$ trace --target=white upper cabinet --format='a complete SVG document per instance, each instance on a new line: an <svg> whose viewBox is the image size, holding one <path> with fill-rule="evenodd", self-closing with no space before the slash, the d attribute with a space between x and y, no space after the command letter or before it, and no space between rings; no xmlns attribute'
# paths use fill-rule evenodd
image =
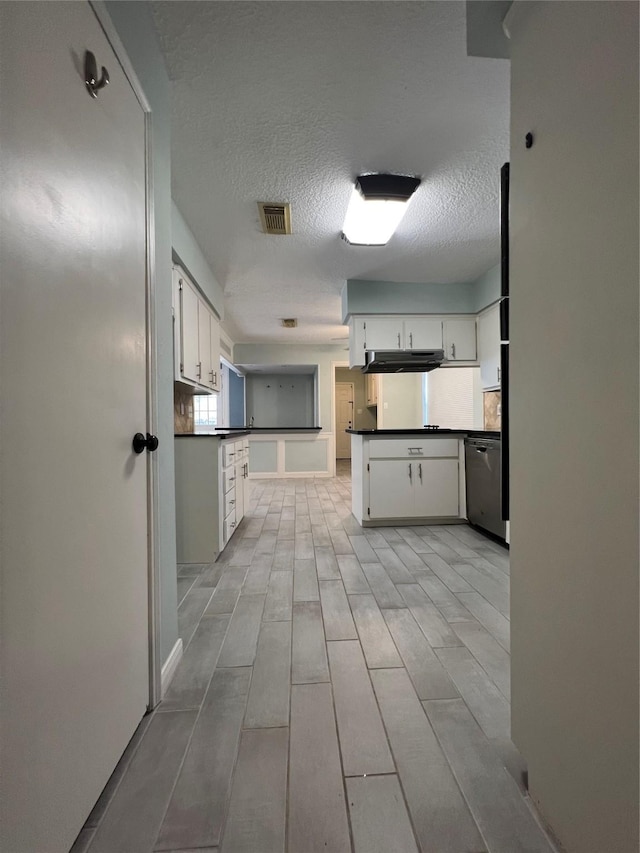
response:
<svg viewBox="0 0 640 853"><path fill-rule="evenodd" d="M220 339L219 324L216 316L212 313L204 302L200 301L198 308L199 312L199 335L200 383L208 387L212 390L220 390Z"/></svg>
<svg viewBox="0 0 640 853"><path fill-rule="evenodd" d="M192 382L199 382L200 378L199 373L200 360L199 355L199 320L198 307L199 297L186 278L181 277L179 282L180 288L180 316L179 320L181 349L180 368L181 376Z"/></svg>
<svg viewBox="0 0 640 853"><path fill-rule="evenodd" d="M476 335L476 320L473 316L464 318L448 319L443 320L443 332L444 356L446 361L465 361L474 362L477 358Z"/></svg>
<svg viewBox="0 0 640 853"><path fill-rule="evenodd" d="M411 317L370 317L364 318L364 341L366 350L411 350L438 349L442 348L442 324L440 319L435 319L431 317L415 316Z"/></svg>
<svg viewBox="0 0 640 853"><path fill-rule="evenodd" d="M213 390L220 391L221 387L220 352L220 329L219 322L216 316L210 313L210 362L211 366L210 373L205 377Z"/></svg>
<svg viewBox="0 0 640 853"><path fill-rule="evenodd" d="M365 321L363 317L353 317L349 322L349 367L365 366L365 354L366 350L365 339Z"/></svg>
<svg viewBox="0 0 640 853"><path fill-rule="evenodd" d="M175 350L179 355L176 365L176 380L195 387L197 393L203 393L204 389L211 391L220 391L220 333L218 319L192 283L179 268L174 268L174 309L176 313L174 326L175 340Z"/></svg>
<svg viewBox="0 0 640 853"><path fill-rule="evenodd" d="M496 304L480 315L478 319L478 354L480 363L482 390L494 390L500 388L500 327L499 304Z"/></svg>
<svg viewBox="0 0 640 853"><path fill-rule="evenodd" d="M367 350L400 350L405 348L404 343L404 335L403 322L402 318L392 317L368 317L365 321L365 341Z"/></svg>
<svg viewBox="0 0 640 853"><path fill-rule="evenodd" d="M435 315L383 316L360 315L351 317L349 324L349 337L350 367L363 366L366 361L366 350L381 350L385 351L400 350L411 351L443 349L445 361L452 362L477 362L476 335L476 315L463 315L456 317L446 317Z"/></svg>
<svg viewBox="0 0 640 853"><path fill-rule="evenodd" d="M405 349L412 350L420 350L441 349L443 345L442 323L440 319L436 319L428 317L415 316L404 320L405 342Z"/></svg>

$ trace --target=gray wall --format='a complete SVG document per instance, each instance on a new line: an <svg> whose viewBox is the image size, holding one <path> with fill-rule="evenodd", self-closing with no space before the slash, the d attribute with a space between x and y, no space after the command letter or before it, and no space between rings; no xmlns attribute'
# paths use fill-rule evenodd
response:
<svg viewBox="0 0 640 853"><path fill-rule="evenodd" d="M307 374L267 374L260 373L246 375L246 407L248 420L254 417L254 427L314 427L315 376Z"/></svg>
<svg viewBox="0 0 640 853"><path fill-rule="evenodd" d="M245 378L235 373L234 370L228 369L228 376L229 419L229 426L243 426L247 424L248 420L245 415Z"/></svg>
<svg viewBox="0 0 640 853"><path fill-rule="evenodd" d="M569 853L638 853L638 769L639 435L638 4L625 2L515 3L512 32L511 271L512 499L511 506L513 737L528 763L531 795ZM532 130L534 146L527 150L523 139Z"/></svg>
<svg viewBox="0 0 640 853"><path fill-rule="evenodd" d="M160 577L160 650L162 661L166 660L178 638L175 521L173 385L173 347L171 257L171 174L170 151L170 94L168 78L155 36L155 29L147 4L139 2L112 2L108 0L106 8L116 28L152 109L152 129L155 241L156 294L155 313L157 352L158 460L159 472L157 488L159 546L157 555Z"/></svg>
<svg viewBox="0 0 640 853"><path fill-rule="evenodd" d="M332 362L345 362L348 355L343 346L322 346L283 344L235 344L234 351L234 364L310 365L317 366L317 391L319 418L318 424L324 431L333 432L334 426L331 421Z"/></svg>

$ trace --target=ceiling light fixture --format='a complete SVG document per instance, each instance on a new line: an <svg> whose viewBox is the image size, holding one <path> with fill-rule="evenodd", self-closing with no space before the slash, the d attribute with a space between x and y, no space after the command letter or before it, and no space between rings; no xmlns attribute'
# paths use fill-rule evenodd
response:
<svg viewBox="0 0 640 853"><path fill-rule="evenodd" d="M343 227L342 236L349 243L355 245L380 246L387 243L395 231L404 215L413 194L421 182L419 178L409 176L389 174L370 174L358 176L349 204Z"/></svg>

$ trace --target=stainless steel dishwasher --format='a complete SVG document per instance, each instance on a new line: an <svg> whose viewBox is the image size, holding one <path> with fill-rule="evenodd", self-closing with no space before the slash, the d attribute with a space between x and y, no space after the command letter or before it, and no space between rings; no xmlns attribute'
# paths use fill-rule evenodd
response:
<svg viewBox="0 0 640 853"><path fill-rule="evenodd" d="M465 442L465 462L467 517L470 523L504 539L506 532L506 525L501 516L501 467L500 450L501 444L499 438L488 438L466 437Z"/></svg>

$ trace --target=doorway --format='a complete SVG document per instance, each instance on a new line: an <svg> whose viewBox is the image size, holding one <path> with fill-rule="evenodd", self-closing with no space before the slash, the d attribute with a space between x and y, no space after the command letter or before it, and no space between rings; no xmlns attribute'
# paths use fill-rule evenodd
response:
<svg viewBox="0 0 640 853"><path fill-rule="evenodd" d="M354 418L354 384L350 382L336 382L335 389L335 403L336 421L335 425L336 433L336 459L351 459L351 436L345 430L353 428Z"/></svg>

